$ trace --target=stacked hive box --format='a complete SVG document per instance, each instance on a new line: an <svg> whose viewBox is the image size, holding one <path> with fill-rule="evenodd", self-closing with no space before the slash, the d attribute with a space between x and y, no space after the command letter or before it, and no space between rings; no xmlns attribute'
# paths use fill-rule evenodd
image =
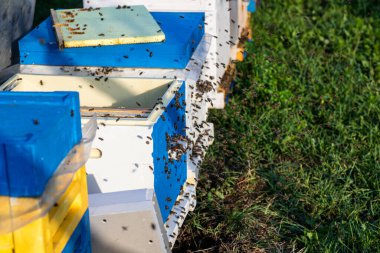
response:
<svg viewBox="0 0 380 253"><path fill-rule="evenodd" d="M235 47L243 27L240 23L246 12L246 3L220 0L179 2L134 0L128 1L107 1L87 0L84 4L92 7L145 3L150 10L159 11L152 13L166 35L164 43L77 48L59 50L50 19L46 20L20 42L21 72L27 75L16 76L11 80L24 79L18 85L27 90L33 86L38 90L75 90L81 92L81 97L104 98L99 105L90 100L82 104L83 121L95 111L101 116L94 152L98 158L88 163L92 232L94 248L100 252L111 250L166 250L174 244L179 228L187 214L195 205L195 190L198 174L198 168L206 150L213 140L213 125L207 122L208 107L224 107L224 94L218 92L217 86L225 79L225 71L231 59L236 59ZM169 87L167 92L173 89L181 96L173 95L160 110L165 84ZM128 94L129 105L121 100L120 94ZM170 112L171 106L175 107L178 102L181 108ZM142 93L154 95L146 97ZM157 110L155 117L151 112Z"/></svg>
<svg viewBox="0 0 380 253"><path fill-rule="evenodd" d="M89 184L89 194L93 245L97 252L123 251L168 251L175 241L180 227L189 210L195 207L195 190L198 174L198 168L206 150L213 140L213 125L207 122L207 112L210 107L220 108L224 106L224 96L220 88L229 86L231 79L230 60L242 59L241 38L246 35L247 9L248 1L228 1L221 0L169 1L137 0L114 0L110 1L88 0L84 2L85 7L114 6L129 4L146 4L159 24L166 35L166 41L161 43L78 48L59 50L50 19L46 20L20 42L21 74L12 78L1 88L17 91L25 90L44 91L70 90L80 92L82 119L84 124L94 112L100 117L93 153L94 159L89 162L87 168ZM68 241L64 252L73 252L76 247L84 251L87 247L77 247L78 243L88 242L88 237L78 237L88 224L88 219L83 219Z"/></svg>
<svg viewBox="0 0 380 253"><path fill-rule="evenodd" d="M200 12L205 13L205 32L213 36L210 47L210 51L205 62L200 80L211 83L216 91L208 93L208 97L213 100L209 105L214 108L224 108L224 99L234 76L235 68L233 60L242 60L244 56L244 43L249 37L249 11L254 11L255 2L252 0L232 0L228 1L224 0L181 0L177 1L167 0L110 0L106 1L102 0L83 0L84 7L93 7L91 8L124 5L129 5L144 4L150 11L159 12Z"/></svg>
<svg viewBox="0 0 380 253"><path fill-rule="evenodd" d="M99 128L94 145L95 150L98 154L98 159L90 160L87 165L92 221L92 230L95 237L94 248L99 251L107 250L101 246L106 244L110 236L120 238L120 245L114 244L115 248L129 247L163 249L168 246L161 234L165 234L162 219L167 219L187 179L187 154L185 133L186 129L185 106L185 88L183 81L163 79L146 79L110 78L99 80L95 77L80 77L19 74L13 77L0 88L4 90L22 91L26 90L33 91L71 90L80 92L83 122L96 112L99 119ZM141 235L140 244L135 243L137 239L129 235L128 240L122 239L126 234L123 228L129 228L137 237L136 228L140 227L142 220L147 220L148 226L154 226L150 240ZM125 203L124 207L116 206ZM138 215L140 220L133 216ZM108 232L112 229L113 233Z"/></svg>
<svg viewBox="0 0 380 253"><path fill-rule="evenodd" d="M2 122L0 129L0 202L2 207L0 211L1 222L0 227L0 252L75 252L91 252L88 207L86 176L84 167L76 171L72 178L70 173L63 171L62 162L71 149L80 142L81 136L78 95L74 93L61 92L53 93L20 93L0 92L0 118ZM61 190L61 195L54 190Z"/></svg>
<svg viewBox="0 0 380 253"><path fill-rule="evenodd" d="M28 73L59 74L82 76L94 76L100 82L106 82L108 86L115 88L115 92L120 93L120 90L109 83L117 75L121 81L127 77L148 78L166 78L169 82L174 80L185 82L182 88L186 102L182 104L188 112L185 116L186 126L186 138L180 142L191 142L184 157L186 178L179 181L177 185L182 186L182 191L178 186L175 195L168 196L160 187L166 187L158 177L154 177L158 201L166 229L161 230L168 235L166 240L173 244L178 233L178 228L182 223L188 211L195 207L195 185L200 158L211 141L213 129L212 125L206 122L207 103L206 94L194 94L198 78L209 47L209 38L203 35L203 13L152 13L160 25L166 36L166 41L162 43L79 49L65 49L59 52L48 19L20 42L20 52L22 57L23 71ZM144 139L143 146L131 147L137 135L142 136L149 136L149 132L143 131L141 127L136 126L132 128L134 135L126 135L123 141L116 137L123 135L110 130L111 128L100 125L98 136L102 139L96 139L94 145L105 145L106 140L113 135L118 142L130 150L144 154L150 147L144 143L150 140ZM92 192L90 187L90 210L100 210L99 205L107 205L107 203L101 203L97 199L110 200L100 196L96 191ZM128 176L123 186L123 190L141 189L141 185L135 183L135 177ZM127 167L126 162L132 166L131 170L136 171L136 164L147 169L150 165L154 170L154 164L145 163L144 166L132 161L115 160L115 162ZM110 235L104 227L105 223L98 219L106 235L101 238L105 239ZM92 163L96 168L101 163L101 159L89 162L88 169ZM153 217L152 213L157 212L156 205L149 204L152 211L148 214ZM113 178L123 180L116 168ZM97 233L94 217L92 220L93 234ZM117 145L110 145L109 148L117 153ZM138 107L136 102L142 105L143 101L133 100L134 106ZM161 136L160 142L166 141L166 136ZM159 164L160 169L165 169L165 164ZM130 241L120 240L125 246ZM99 182L111 180L103 177ZM94 211L92 217L101 216ZM95 53L99 56L96 60L92 57ZM95 181L90 173L89 181ZM118 157L127 156L127 151ZM54 56L54 60L50 60L48 55ZM88 66L109 66L101 68ZM178 36L178 31L182 31L182 36ZM103 128L107 130L100 136ZM129 157L138 157L131 153ZM39 43L42 37L44 44ZM124 199L128 199L127 192ZM100 240L93 240L94 244ZM128 217L133 217L130 213ZM131 241L135 241L131 236Z"/></svg>

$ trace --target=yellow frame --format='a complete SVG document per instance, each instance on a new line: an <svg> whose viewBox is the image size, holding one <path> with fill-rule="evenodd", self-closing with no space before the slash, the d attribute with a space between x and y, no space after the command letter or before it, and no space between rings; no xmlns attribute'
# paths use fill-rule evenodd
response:
<svg viewBox="0 0 380 253"><path fill-rule="evenodd" d="M70 185L68 188L58 201L45 216L38 219L11 233L0 236L0 253L45 253L62 252L74 231L88 208L88 199L86 175L85 167L83 167L76 172Z"/></svg>

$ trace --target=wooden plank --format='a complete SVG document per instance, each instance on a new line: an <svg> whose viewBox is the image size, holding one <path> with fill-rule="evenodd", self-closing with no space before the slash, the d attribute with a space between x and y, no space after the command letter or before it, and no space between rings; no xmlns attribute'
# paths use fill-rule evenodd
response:
<svg viewBox="0 0 380 253"><path fill-rule="evenodd" d="M147 108L142 109L118 108L98 108L82 107L81 110L81 115L85 117L91 117L95 112L98 118L99 117L104 117L123 118L148 118L152 110Z"/></svg>
<svg viewBox="0 0 380 253"><path fill-rule="evenodd" d="M60 47L68 48L111 45L132 44L142 43L161 42L165 40L165 35L153 17L143 5L130 6L122 5L124 6L99 8L55 10L50 11Z"/></svg>
<svg viewBox="0 0 380 253"><path fill-rule="evenodd" d="M59 48L62 49L64 48L64 42L62 34L61 27L62 25L58 23L58 19L57 14L54 9L50 9L51 15L53 22L54 25L52 26L54 27L56 32L56 36L58 43Z"/></svg>

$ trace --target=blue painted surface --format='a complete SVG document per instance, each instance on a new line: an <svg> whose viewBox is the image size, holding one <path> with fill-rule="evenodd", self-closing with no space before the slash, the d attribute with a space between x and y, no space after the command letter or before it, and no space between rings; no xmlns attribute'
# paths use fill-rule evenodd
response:
<svg viewBox="0 0 380 253"><path fill-rule="evenodd" d="M141 44L92 47L59 49L53 29L50 17L42 23L22 39L19 42L21 64L30 64L56 66L91 66L114 67L126 67L131 68L135 67L146 68L185 68L193 53L203 36L204 32L204 13L173 13L157 12L152 14L164 32L166 37L166 42Z"/></svg>
<svg viewBox="0 0 380 253"><path fill-rule="evenodd" d="M89 211L87 210L81 220L77 227L74 231L66 245L62 253L90 253L92 252L91 247L91 241L90 224Z"/></svg>
<svg viewBox="0 0 380 253"><path fill-rule="evenodd" d="M256 11L256 1L254 0L250 0L248 7L248 11L252 13Z"/></svg>
<svg viewBox="0 0 380 253"><path fill-rule="evenodd" d="M67 154L81 139L81 125L79 107L79 97L78 93L70 92L32 93L34 92L0 92L0 195L16 197L37 197L42 194L48 181Z"/></svg>
<svg viewBox="0 0 380 253"><path fill-rule="evenodd" d="M186 181L187 177L187 157L186 152L179 161L174 160L170 163L168 156L168 145L170 142L167 137L178 135L186 136L185 127L186 127L185 110L185 84L183 83L178 93L177 97L172 100L166 109L167 111L163 113L164 118L160 117L154 126L152 135L153 141L154 176L154 185L157 198L163 220L166 220L180 192L181 188ZM180 105L180 109L176 107L176 104Z"/></svg>

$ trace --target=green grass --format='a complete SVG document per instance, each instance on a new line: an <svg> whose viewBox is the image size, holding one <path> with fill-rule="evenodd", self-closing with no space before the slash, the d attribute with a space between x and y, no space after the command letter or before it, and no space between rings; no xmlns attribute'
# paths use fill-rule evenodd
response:
<svg viewBox="0 0 380 253"><path fill-rule="evenodd" d="M376 1L350 1L284 0L262 1L263 3L253 18L253 43L247 44L248 58L238 66L239 72L234 92L226 109L212 112L209 120L215 123L216 141L209 151L202 170L198 190L198 205L195 211L186 221L176 247L178 252L190 251L227 252L380 252L380 45L380 4Z"/></svg>

